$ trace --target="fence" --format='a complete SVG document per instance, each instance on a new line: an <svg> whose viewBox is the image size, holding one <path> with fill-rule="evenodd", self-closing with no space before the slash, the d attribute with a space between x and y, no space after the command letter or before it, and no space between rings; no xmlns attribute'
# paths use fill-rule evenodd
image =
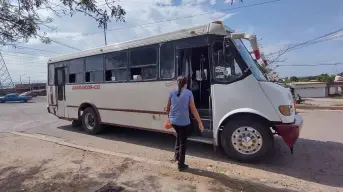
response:
<svg viewBox="0 0 343 192"><path fill-rule="evenodd" d="M35 81L25 82L21 81L23 82L15 82L14 85L16 87L3 87L0 91L0 95L4 95L10 93L16 93L20 94L29 91L39 91L37 90L44 92L45 89L46 91L46 81ZM43 94L44 96L44 93Z"/></svg>

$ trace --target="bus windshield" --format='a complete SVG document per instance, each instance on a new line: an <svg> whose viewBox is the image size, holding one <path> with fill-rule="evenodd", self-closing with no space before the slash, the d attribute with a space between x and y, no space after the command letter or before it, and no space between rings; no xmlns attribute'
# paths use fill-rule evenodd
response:
<svg viewBox="0 0 343 192"><path fill-rule="evenodd" d="M238 51L250 69L255 77L258 81L267 81L267 79L261 68L257 65L259 65L252 57L247 49L243 43L241 39L233 39L233 43L234 43Z"/></svg>

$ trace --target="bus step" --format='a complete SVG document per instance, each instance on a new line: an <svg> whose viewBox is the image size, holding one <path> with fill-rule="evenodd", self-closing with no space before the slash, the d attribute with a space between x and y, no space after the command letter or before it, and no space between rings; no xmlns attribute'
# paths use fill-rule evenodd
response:
<svg viewBox="0 0 343 192"><path fill-rule="evenodd" d="M211 124L212 122L209 117L207 118L205 118L201 117L201 120L205 129L211 129ZM194 126L198 127L198 124L195 118L193 118L192 121Z"/></svg>
<svg viewBox="0 0 343 192"><path fill-rule="evenodd" d="M211 138L206 138L199 136L192 136L188 138L188 140L198 142L209 144L213 144L213 140L212 138L210 139Z"/></svg>
<svg viewBox="0 0 343 192"><path fill-rule="evenodd" d="M197 109L200 117L207 116L211 116L211 114L209 110L210 109Z"/></svg>

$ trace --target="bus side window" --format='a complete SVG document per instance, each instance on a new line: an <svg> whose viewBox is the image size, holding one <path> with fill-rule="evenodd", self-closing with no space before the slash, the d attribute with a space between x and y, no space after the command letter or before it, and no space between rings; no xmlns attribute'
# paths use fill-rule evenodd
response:
<svg viewBox="0 0 343 192"><path fill-rule="evenodd" d="M225 83L229 83L241 77L243 73L234 56L231 52L226 52L226 55L224 55L222 42L215 42L213 45L213 58L214 76L216 81L218 82Z"/></svg>
<svg viewBox="0 0 343 192"><path fill-rule="evenodd" d="M127 51L123 51L121 52L109 53L105 55L105 81L109 82L110 81L126 81L127 79L127 69L128 65L127 56Z"/></svg>
<svg viewBox="0 0 343 192"><path fill-rule="evenodd" d="M86 63L85 68L86 66L85 73L85 82L103 82L103 55L98 55L94 56L86 57L85 62Z"/></svg>
<svg viewBox="0 0 343 192"><path fill-rule="evenodd" d="M54 64L49 64L48 67L48 84L50 85L54 85L55 80L53 79L55 79L54 76L54 71L55 69Z"/></svg>
<svg viewBox="0 0 343 192"><path fill-rule="evenodd" d="M141 77L142 80L149 80L156 79L157 77L158 69L157 71L158 55L158 51L157 46L151 46L147 47L134 49L130 51L130 80L138 81L141 79L140 78L134 78L135 75L138 75L135 77Z"/></svg>
<svg viewBox="0 0 343 192"><path fill-rule="evenodd" d="M69 75L68 80L69 78L69 83L79 83L77 84L83 83L84 70L84 66L83 61L85 61L81 58L82 59L75 59L70 61L69 66Z"/></svg>
<svg viewBox="0 0 343 192"><path fill-rule="evenodd" d="M160 78L163 79L171 79L175 77L175 52L174 43L165 43L167 44L162 44L160 47Z"/></svg>

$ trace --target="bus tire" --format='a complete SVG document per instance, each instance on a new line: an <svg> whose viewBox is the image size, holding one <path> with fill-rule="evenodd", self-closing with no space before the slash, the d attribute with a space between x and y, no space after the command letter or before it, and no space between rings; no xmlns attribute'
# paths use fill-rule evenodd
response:
<svg viewBox="0 0 343 192"><path fill-rule="evenodd" d="M95 135L101 132L102 130L102 126L99 120L99 118L96 114L93 108L89 107L85 109L82 114L82 126L85 131L89 134Z"/></svg>
<svg viewBox="0 0 343 192"><path fill-rule="evenodd" d="M263 159L271 150L274 146L274 138L271 131L269 127L264 125L264 123L255 119L247 120L237 119L233 119L226 124L221 133L221 145L228 156L233 159L240 162L251 163L255 163Z"/></svg>

